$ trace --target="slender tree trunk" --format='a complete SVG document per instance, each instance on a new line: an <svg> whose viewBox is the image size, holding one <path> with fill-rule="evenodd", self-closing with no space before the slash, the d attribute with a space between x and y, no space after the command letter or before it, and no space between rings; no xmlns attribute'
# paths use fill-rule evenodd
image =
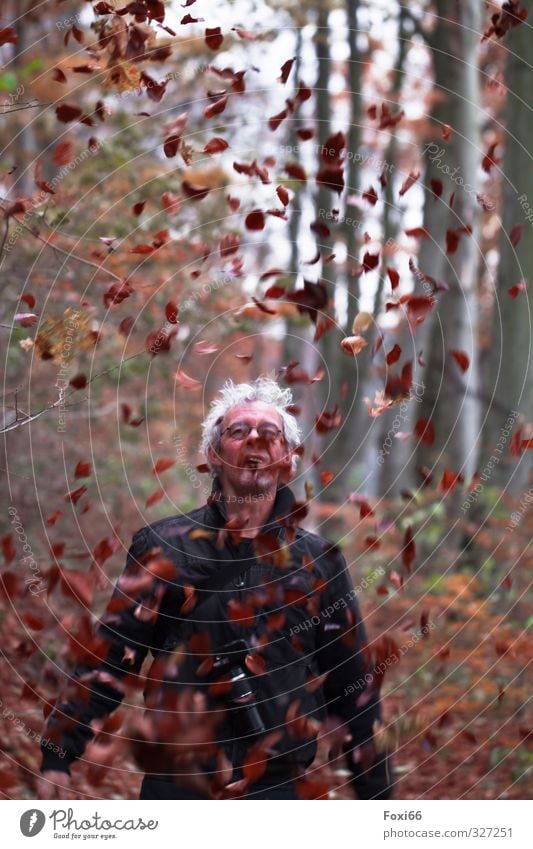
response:
<svg viewBox="0 0 533 849"><path fill-rule="evenodd" d="M489 369L489 384L485 393L490 400L487 406L483 432L483 459L487 462L493 455L497 460L491 473L491 484L518 496L528 485L532 467L531 452L526 452L519 458L509 455L510 431L516 430L519 420L531 421L533 406L532 312L533 308L533 169L531 163L531 28L527 23L510 30L506 37L506 70L507 102L503 125L506 129L503 167L502 222L499 264L493 314L492 342ZM509 296L508 289L522 280L530 282L528 288L514 299ZM516 225L523 226L522 236L516 247L511 244L509 235Z"/></svg>

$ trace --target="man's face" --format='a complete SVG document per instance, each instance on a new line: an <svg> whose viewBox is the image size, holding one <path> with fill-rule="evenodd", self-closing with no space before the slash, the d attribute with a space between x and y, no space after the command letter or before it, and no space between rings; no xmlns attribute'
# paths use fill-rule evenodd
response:
<svg viewBox="0 0 533 849"><path fill-rule="evenodd" d="M283 427L280 415L274 408L263 402L255 401L241 404L231 409L224 417L221 424L222 437L218 451L209 448L210 459L221 482L223 490L241 494L257 494L274 490L283 483L287 483L290 477L293 451L289 451L283 435ZM241 423L253 428L248 435L241 438L233 438L227 429ZM270 440L259 435L256 427L269 426L282 430L275 440Z"/></svg>

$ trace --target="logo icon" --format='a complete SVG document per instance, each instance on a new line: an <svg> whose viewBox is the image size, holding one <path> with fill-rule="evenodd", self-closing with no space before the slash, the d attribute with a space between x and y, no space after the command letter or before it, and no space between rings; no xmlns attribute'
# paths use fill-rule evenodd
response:
<svg viewBox="0 0 533 849"><path fill-rule="evenodd" d="M46 819L45 815L41 810L35 809L30 809L23 813L20 819L20 828L23 835L27 837L33 837L40 833L45 824Z"/></svg>

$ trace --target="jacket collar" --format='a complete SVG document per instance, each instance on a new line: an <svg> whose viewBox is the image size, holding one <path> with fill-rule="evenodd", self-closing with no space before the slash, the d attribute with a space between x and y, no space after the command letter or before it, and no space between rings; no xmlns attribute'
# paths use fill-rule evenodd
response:
<svg viewBox="0 0 533 849"><path fill-rule="evenodd" d="M286 486L280 486L277 490L273 508L265 524L261 530L261 534L272 532L279 533L282 528L281 520L290 515L296 502L293 492ZM226 505L223 499L221 486L219 478L215 475L211 492L207 502L209 510L216 524L224 525L227 519L227 514Z"/></svg>

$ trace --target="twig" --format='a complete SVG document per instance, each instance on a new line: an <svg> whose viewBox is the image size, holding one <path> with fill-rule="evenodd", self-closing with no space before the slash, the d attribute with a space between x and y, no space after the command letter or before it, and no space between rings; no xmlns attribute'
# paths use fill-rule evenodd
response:
<svg viewBox="0 0 533 849"><path fill-rule="evenodd" d="M65 408L78 405L87 400L87 397L73 404L68 405L64 403L64 400L71 397L76 390L74 390L62 398L61 396L52 404L50 404L36 413L21 420L16 420L10 425L4 428L0 429L0 433L5 433L27 424L35 420L45 413L55 408L60 405ZM141 351L128 357L117 364L95 375L88 381L87 385L91 385L94 381L120 367L129 361L147 353L146 351Z"/></svg>
<svg viewBox="0 0 533 849"><path fill-rule="evenodd" d="M42 237L37 233L23 221L19 221L16 219L18 224L33 235L38 241L70 259L70 258L96 269L104 272L120 282L122 282L122 278L117 275L113 272L106 268L104 268L102 264L98 265L85 258L61 248Z"/></svg>

